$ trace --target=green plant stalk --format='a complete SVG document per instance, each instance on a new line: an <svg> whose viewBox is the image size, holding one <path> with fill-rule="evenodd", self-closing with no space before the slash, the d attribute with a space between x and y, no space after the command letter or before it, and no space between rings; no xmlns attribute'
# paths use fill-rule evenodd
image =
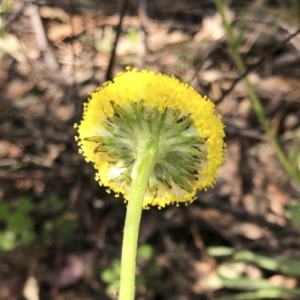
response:
<svg viewBox="0 0 300 300"><path fill-rule="evenodd" d="M262 105L255 91L253 86L250 82L247 76L245 76L244 80L252 106L256 114L258 119L267 135L271 143L280 162L287 173L300 185L300 177L296 170L290 163L272 130ZM230 46L235 63L239 72L242 74L246 72L246 68L242 58L238 50L238 44L231 26L227 20L225 15L224 8L222 0L215 0L216 7L220 14L222 18L224 28L226 32L227 37L229 46Z"/></svg>
<svg viewBox="0 0 300 300"><path fill-rule="evenodd" d="M141 152L137 159L137 160L132 172L132 184L127 209L124 231L121 260L120 289L119 300L134 300L135 290L135 278L136 260L138 237L140 223L145 192L148 184L149 177L153 167L158 147L158 142L149 142Z"/></svg>

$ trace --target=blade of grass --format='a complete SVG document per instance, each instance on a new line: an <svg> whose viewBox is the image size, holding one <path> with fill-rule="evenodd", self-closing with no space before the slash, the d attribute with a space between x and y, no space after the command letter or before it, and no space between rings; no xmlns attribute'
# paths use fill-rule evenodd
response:
<svg viewBox="0 0 300 300"><path fill-rule="evenodd" d="M242 293L235 295L233 295L215 299L213 300L248 300L267 299L283 299L281 298L283 295L290 294L285 291L280 290L276 289L264 289L262 290L261 290L253 292Z"/></svg>
<svg viewBox="0 0 300 300"><path fill-rule="evenodd" d="M300 172L297 172L296 168L290 164L290 162L284 152L278 140L272 131L271 127L259 98L253 86L250 82L247 76L245 76L244 79L249 97L253 108L259 121L267 135L281 164L285 170L291 177L296 182L300 185ZM236 37L230 23L227 20L225 14L225 8L226 4L221 0L215 0L215 4L217 9L221 16L223 23L224 28L227 36L227 41L232 53L238 71L242 74L246 72L246 67L238 49L239 45L239 41Z"/></svg>
<svg viewBox="0 0 300 300"><path fill-rule="evenodd" d="M207 251L208 254L215 257L225 256L229 256L235 261L241 261L255 264L256 265L267 270L282 273L287 275L300 277L300 263L299 259L291 257L287 257L282 255L260 254L245 250L241 251L237 251L235 252L233 248L217 247L210 247Z"/></svg>

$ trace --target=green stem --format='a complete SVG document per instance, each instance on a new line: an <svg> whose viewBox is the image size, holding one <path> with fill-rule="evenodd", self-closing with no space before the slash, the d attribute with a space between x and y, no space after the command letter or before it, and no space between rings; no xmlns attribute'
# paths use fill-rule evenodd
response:
<svg viewBox="0 0 300 300"><path fill-rule="evenodd" d="M300 183L300 177L296 170L292 165L285 154L278 140L272 131L271 127L259 98L253 86L249 80L247 76L245 76L244 81L246 85L247 91L253 107L258 119L266 133L270 141L281 164L285 170L296 182ZM216 6L222 18L224 28L226 32L228 43L232 52L235 63L238 70L241 74L246 73L246 67L238 49L239 44L236 37L230 24L227 20L225 14L224 5L223 0L215 0Z"/></svg>
<svg viewBox="0 0 300 300"><path fill-rule="evenodd" d="M138 157L132 172L132 184L127 209L124 232L122 249L121 266L120 289L119 300L134 300L135 288L135 280L136 258L138 238L139 229L142 211L145 192L147 187L150 174L153 168L158 147L158 143L149 142L145 147L138 156Z"/></svg>

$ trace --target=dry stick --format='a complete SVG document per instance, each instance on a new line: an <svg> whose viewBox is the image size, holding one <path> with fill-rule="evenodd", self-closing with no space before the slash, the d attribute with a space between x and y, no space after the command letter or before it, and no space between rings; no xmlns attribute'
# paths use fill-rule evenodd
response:
<svg viewBox="0 0 300 300"><path fill-rule="evenodd" d="M121 32L122 28L122 24L126 9L129 1L127 0L123 0L123 4L121 8L119 22L116 29L116 35L114 44L113 48L111 52L111 55L109 63L106 74L106 81L112 80L113 77L112 72L115 60L116 49Z"/></svg>
<svg viewBox="0 0 300 300"><path fill-rule="evenodd" d="M32 24L33 29L35 33L36 39L40 50L43 54L46 62L50 70L54 71L58 70L59 66L53 54L50 50L48 45L48 41L46 35L38 9L38 6L32 3L30 6L30 16Z"/></svg>
<svg viewBox="0 0 300 300"><path fill-rule="evenodd" d="M237 83L238 83L247 75L253 70L259 67L263 63L264 59L265 58L261 58L258 62L251 66L247 66L246 69L247 70L243 73L236 79L234 81L230 87L230 88L224 91L220 99L219 99L215 102L218 103L222 101L225 97L226 96L233 90ZM281 44L277 45L278 46L274 48L267 54L271 55L273 54L288 43L290 40L298 34L300 33L300 27L297 31L287 37Z"/></svg>
<svg viewBox="0 0 300 300"><path fill-rule="evenodd" d="M145 29L145 25L147 20L147 0L139 0L138 14L139 16L140 21L139 32L139 40L137 58L137 67L141 69L144 63L144 59L147 51L147 44L146 40L147 36L147 33Z"/></svg>
<svg viewBox="0 0 300 300"><path fill-rule="evenodd" d="M78 72L77 67L76 60L77 60L74 42L74 40L72 37L71 41L70 46L71 44L72 58L72 69L71 84L73 89L74 87L74 92L75 90L77 95L78 94L77 75ZM71 27L73 38L75 35L75 26L73 20L73 14L71 13L70 12L68 20ZM69 0L69 4L72 9L71 10L72 12L73 7L76 7L73 2L73 0Z"/></svg>
<svg viewBox="0 0 300 300"><path fill-rule="evenodd" d="M223 91L221 98L215 101L216 104L222 101L235 87L242 79L252 71L259 67L260 67L263 62L264 58L261 58L258 62L250 66L246 66L246 71L239 76L239 77L235 79L229 89ZM297 30L297 31L290 35L279 45L271 50L268 54L271 55L287 44L291 39L300 33L300 29ZM193 81L196 77L202 66L203 65L199 65L195 70L193 75L190 81ZM214 49L216 45L214 43L213 47ZM207 55L205 59L204 60L209 56ZM220 45L217 46L220 47Z"/></svg>

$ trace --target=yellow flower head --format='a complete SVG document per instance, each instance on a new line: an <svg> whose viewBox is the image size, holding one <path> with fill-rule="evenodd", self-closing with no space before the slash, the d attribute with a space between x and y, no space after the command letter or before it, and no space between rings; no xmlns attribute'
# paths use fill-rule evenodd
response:
<svg viewBox="0 0 300 300"><path fill-rule="evenodd" d="M137 157L145 147L147 143L153 140L159 126L159 148L150 176L143 204L145 208L153 204L163 208L167 204L193 201L197 190L205 188L213 184L219 168L224 160L223 154L225 145L223 141L224 135L223 125L219 116L214 113L214 104L208 99L200 95L191 87L172 77L147 71L140 71L128 68L126 72L117 74L113 82L107 82L95 92L91 94L91 98L84 105L83 119L79 125L75 125L78 129L77 139L81 152L88 161L92 161L97 171L96 178L100 184L108 187L118 194L122 193L127 201L130 191L132 170Z"/></svg>

